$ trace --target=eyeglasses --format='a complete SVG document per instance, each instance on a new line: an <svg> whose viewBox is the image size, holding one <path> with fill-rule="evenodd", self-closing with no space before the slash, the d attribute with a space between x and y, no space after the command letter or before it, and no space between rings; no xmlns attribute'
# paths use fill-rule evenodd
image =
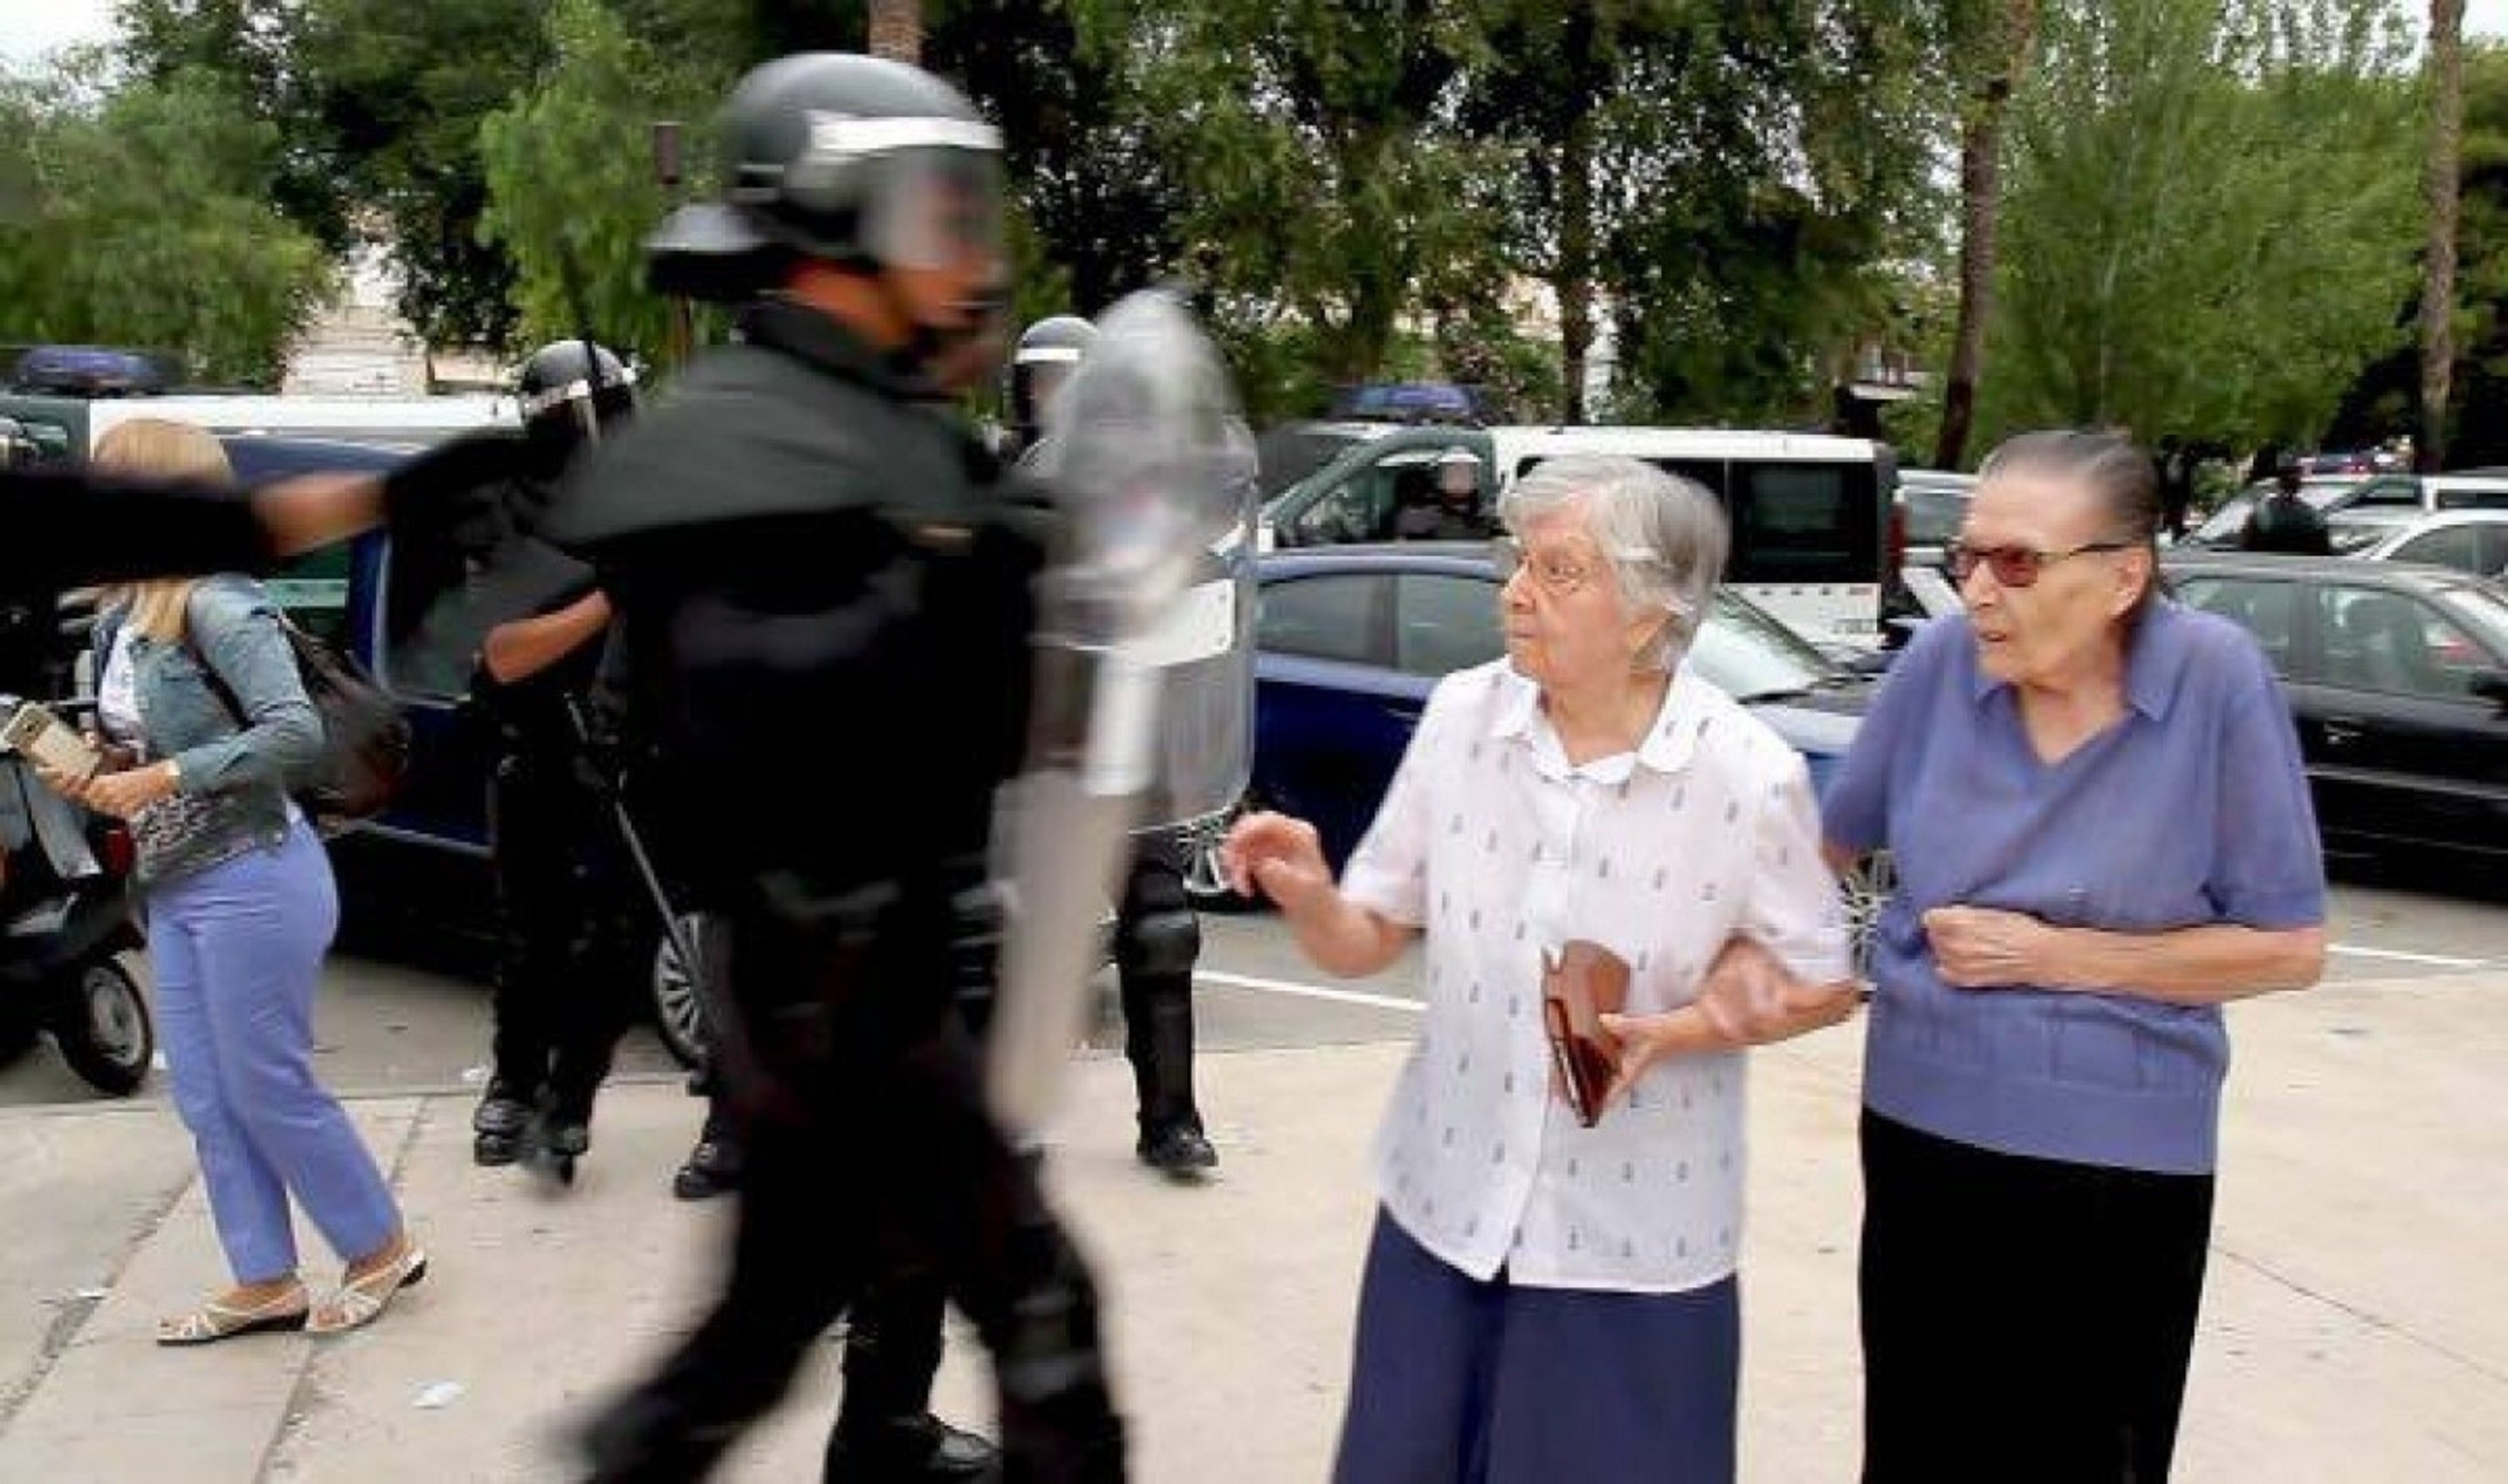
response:
<svg viewBox="0 0 2508 1484"><path fill-rule="evenodd" d="M1501 583L1510 582L1519 572L1529 568L1534 582L1555 596L1566 597L1583 588L1593 577L1595 568L1583 563L1556 556L1531 557L1516 537L1497 537L1491 541L1491 553L1495 572Z"/></svg>
<svg viewBox="0 0 2508 1484"><path fill-rule="evenodd" d="M1964 583L1980 565L1990 570L1998 586L2014 590L2034 585L2047 567L2085 554L2131 550L2139 543L2124 541L2098 541L2064 550L2048 551L2014 545L1981 547L1954 539L1945 548L1945 566L1954 583Z"/></svg>
<svg viewBox="0 0 2508 1484"><path fill-rule="evenodd" d="M1511 581L1519 571L1529 571L1535 583L1555 597L1568 597L1583 588L1594 576L1599 567L1565 557L1547 555L1536 558L1528 553L1518 538L1503 535L1491 540L1491 557L1500 584ZM1622 560L1636 562L1654 561L1653 553L1641 550L1626 550L1619 553Z"/></svg>

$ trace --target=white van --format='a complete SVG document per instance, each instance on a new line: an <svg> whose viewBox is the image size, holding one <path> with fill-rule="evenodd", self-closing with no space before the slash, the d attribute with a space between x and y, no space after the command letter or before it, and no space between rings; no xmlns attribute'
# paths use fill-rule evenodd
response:
<svg viewBox="0 0 2508 1484"><path fill-rule="evenodd" d="M93 399L21 393L0 395L0 414L18 420L48 461L84 464L101 436L119 423L137 418L160 418L192 423L223 436L261 436L323 440L412 452L472 429L520 424L518 406L511 396L469 395L406 398L206 394Z"/></svg>
<svg viewBox="0 0 2508 1484"><path fill-rule="evenodd" d="M1389 540L1400 505L1430 487L1429 466L1448 448L1466 447L1484 462L1484 502L1489 509L1517 477L1545 460L1569 455L1608 455L1638 459L1693 480L1721 500L1731 522L1734 545L1726 581L1805 637L1824 644L1878 645L1883 595L1897 561L1890 525L1895 465L1885 444L1818 434L1631 427L1404 427L1359 445L1266 502L1257 536L1265 548Z"/></svg>

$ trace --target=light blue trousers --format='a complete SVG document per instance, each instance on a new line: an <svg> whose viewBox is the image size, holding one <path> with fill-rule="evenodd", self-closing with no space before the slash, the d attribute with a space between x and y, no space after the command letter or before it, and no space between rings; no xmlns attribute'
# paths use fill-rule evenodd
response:
<svg viewBox="0 0 2508 1484"><path fill-rule="evenodd" d="M381 1248L401 1225L396 1205L380 1170L336 1098L316 1081L312 1063L312 1002L338 918L336 888L327 857L311 830L299 822L279 849L259 849L151 888L146 896L158 1022L180 1115L193 1135L221 1245L239 1282L269 1281L296 1271L297 1254L287 1200L292 1193L328 1243L345 1260Z"/></svg>

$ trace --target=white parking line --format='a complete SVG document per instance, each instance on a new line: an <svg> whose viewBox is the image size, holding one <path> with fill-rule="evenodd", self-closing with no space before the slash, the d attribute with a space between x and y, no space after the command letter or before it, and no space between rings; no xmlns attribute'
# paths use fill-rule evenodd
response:
<svg viewBox="0 0 2508 1484"><path fill-rule="evenodd" d="M1376 1009L1420 1013L1426 1007L1419 1000L1217 971L1199 971L1196 980L1231 987ZM2453 969L2475 969L2490 966L2488 960L2336 944L2327 946L2330 953Z"/></svg>
<svg viewBox="0 0 2508 1484"><path fill-rule="evenodd" d="M1419 1013L1424 1010L1424 1004L1417 1000L1214 971L1198 971L1196 980L1229 986L1372 1008Z"/></svg>
<svg viewBox="0 0 2508 1484"><path fill-rule="evenodd" d="M2490 960L2477 959L2334 944L2328 946L2328 952L2356 957L2371 958L2455 969L2475 969L2489 966Z"/></svg>

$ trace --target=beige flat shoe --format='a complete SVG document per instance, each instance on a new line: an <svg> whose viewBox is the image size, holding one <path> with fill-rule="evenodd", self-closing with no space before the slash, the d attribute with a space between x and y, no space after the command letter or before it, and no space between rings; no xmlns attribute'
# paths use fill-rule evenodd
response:
<svg viewBox="0 0 2508 1484"><path fill-rule="evenodd" d="M307 1332L319 1335L339 1334L367 1325L380 1316L402 1289L418 1284L426 1275L427 1261L424 1251L414 1242L406 1242L399 1257L358 1279L344 1281L340 1289L312 1314L305 1324Z"/></svg>
<svg viewBox="0 0 2508 1484"><path fill-rule="evenodd" d="M260 1305L239 1306L214 1298L193 1312L158 1322L156 1344L168 1347L197 1346L253 1333L304 1330L309 1322L308 1295L300 1282Z"/></svg>

